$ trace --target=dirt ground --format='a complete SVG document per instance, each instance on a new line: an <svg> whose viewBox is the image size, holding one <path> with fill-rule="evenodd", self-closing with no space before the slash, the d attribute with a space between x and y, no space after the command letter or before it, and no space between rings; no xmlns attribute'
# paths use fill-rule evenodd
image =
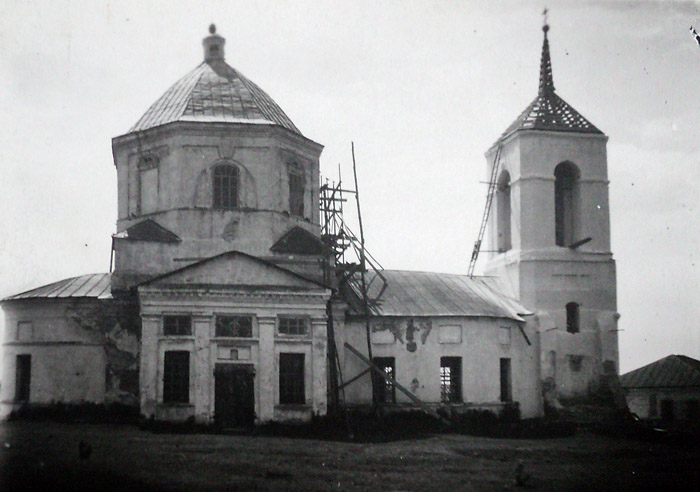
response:
<svg viewBox="0 0 700 492"><path fill-rule="evenodd" d="M700 448L660 442L649 443L612 438L581 432L572 437L536 440L493 439L451 434L433 435L418 439L369 444L239 435L189 434L157 434L126 425L65 424L42 422L8 422L0 424L0 491L98 490L103 491L226 491L230 490L289 491L338 490L379 491L598 490L673 490L700 491ZM531 477L524 488L515 484L515 469L520 460ZM80 440L90 443L93 451L89 459L80 460L78 450Z"/></svg>

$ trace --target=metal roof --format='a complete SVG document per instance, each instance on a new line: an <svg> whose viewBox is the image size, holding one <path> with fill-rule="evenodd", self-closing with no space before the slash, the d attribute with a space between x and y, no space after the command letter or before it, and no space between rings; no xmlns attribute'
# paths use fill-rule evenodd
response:
<svg viewBox="0 0 700 492"><path fill-rule="evenodd" d="M624 388L669 388L700 387L700 361L683 355L670 355L662 359L620 376L621 383Z"/></svg>
<svg viewBox="0 0 700 492"><path fill-rule="evenodd" d="M373 315L380 316L479 316L505 318L523 321L522 315L533 314L514 300L503 293L503 288L495 277L470 277L466 275L394 270L383 270L382 275L386 278L387 286ZM372 282L369 288L370 297L376 295L381 287L381 281Z"/></svg>
<svg viewBox="0 0 700 492"><path fill-rule="evenodd" d="M547 33L550 26L543 26L544 38L541 59L540 74L538 95L506 130L499 138L499 142L519 130L537 130L570 132L596 134L603 134L603 133L565 101L555 93Z"/></svg>
<svg viewBox="0 0 700 492"><path fill-rule="evenodd" d="M300 135L300 131L272 98L258 86L222 60L216 59L204 62L178 81L155 102L129 131L129 133L148 129L178 121L203 122L221 122L272 125L278 125Z"/></svg>
<svg viewBox="0 0 700 492"><path fill-rule="evenodd" d="M135 224L120 233L113 235L114 238L121 239L125 239L137 241L145 241L167 243L176 243L182 241L177 235L160 225L152 219L147 219L143 221Z"/></svg>
<svg viewBox="0 0 700 492"><path fill-rule="evenodd" d="M47 298L85 298L108 299L112 298L111 291L111 274L107 273L99 273L75 277L59 281L21 293L6 297L3 301L7 301L24 299Z"/></svg>

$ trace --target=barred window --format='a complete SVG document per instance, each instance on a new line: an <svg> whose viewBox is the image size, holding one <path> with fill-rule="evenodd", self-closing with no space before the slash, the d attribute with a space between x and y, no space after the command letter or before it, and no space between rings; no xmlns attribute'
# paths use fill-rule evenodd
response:
<svg viewBox="0 0 700 492"><path fill-rule="evenodd" d="M372 375L375 380L375 387L377 391L377 401L381 403L396 403L394 384L388 381L373 372ZM385 372L385 373L396 381L395 368L395 357L373 357L373 363Z"/></svg>
<svg viewBox="0 0 700 492"><path fill-rule="evenodd" d="M304 374L304 354L292 353L280 353L279 364L279 400L280 404L305 404Z"/></svg>
<svg viewBox="0 0 700 492"><path fill-rule="evenodd" d="M253 335L253 320L252 316L216 316L215 336L220 337L230 337L251 338Z"/></svg>
<svg viewBox="0 0 700 492"><path fill-rule="evenodd" d="M296 165L290 170L289 177L289 202L290 214L293 216L303 217L304 213L304 197L305 187L303 170Z"/></svg>
<svg viewBox="0 0 700 492"><path fill-rule="evenodd" d="M307 334L307 322L306 318L302 317L279 317L278 330L280 334L291 335L303 335Z"/></svg>
<svg viewBox="0 0 700 492"><path fill-rule="evenodd" d="M462 402L461 387L461 357L441 357L440 361L441 365L440 369L441 391L441 401L446 403L453 402Z"/></svg>
<svg viewBox="0 0 700 492"><path fill-rule="evenodd" d="M188 336L192 335L191 315L167 315L163 317L163 333L167 336Z"/></svg>
<svg viewBox="0 0 700 492"><path fill-rule="evenodd" d="M163 401L166 403L189 403L189 351L166 351L164 355L163 388Z"/></svg>
<svg viewBox="0 0 700 492"><path fill-rule="evenodd" d="M217 209L229 210L234 209L238 206L239 173L237 167L230 165L219 165L214 168L213 177L213 207Z"/></svg>

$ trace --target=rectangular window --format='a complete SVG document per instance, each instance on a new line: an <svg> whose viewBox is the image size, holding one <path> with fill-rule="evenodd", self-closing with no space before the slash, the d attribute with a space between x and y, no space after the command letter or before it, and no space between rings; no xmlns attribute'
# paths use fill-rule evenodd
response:
<svg viewBox="0 0 700 492"><path fill-rule="evenodd" d="M440 357L441 398L441 402L462 402L461 385L461 357Z"/></svg>
<svg viewBox="0 0 700 492"><path fill-rule="evenodd" d="M158 197L159 192L158 187L158 167L148 169L142 169L140 172L140 214L147 214L157 211Z"/></svg>
<svg viewBox="0 0 700 492"><path fill-rule="evenodd" d="M649 397L649 414L648 414L650 418L653 418L658 416L658 405L657 398L656 394L650 394Z"/></svg>
<svg viewBox="0 0 700 492"><path fill-rule="evenodd" d="M289 198L290 214L293 216L303 217L304 213L304 178L303 174L296 172L291 172L289 175Z"/></svg>
<svg viewBox="0 0 700 492"><path fill-rule="evenodd" d="M512 401L512 384L511 361L509 358L500 358L500 400L503 402L508 402Z"/></svg>
<svg viewBox="0 0 700 492"><path fill-rule="evenodd" d="M217 316L216 318L215 337L228 337L251 338L253 335L253 320L252 316Z"/></svg>
<svg viewBox="0 0 700 492"><path fill-rule="evenodd" d="M163 388L163 401L166 403L189 403L189 381L190 377L189 364L190 355L188 351L166 351L164 355Z"/></svg>
<svg viewBox="0 0 700 492"><path fill-rule="evenodd" d="M280 353L279 364L279 398L280 404L305 404L304 371L304 354L292 353Z"/></svg>
<svg viewBox="0 0 700 492"><path fill-rule="evenodd" d="M15 396L15 401L28 401L30 397L31 369L31 355L26 354L16 356L16 373Z"/></svg>
<svg viewBox="0 0 700 492"><path fill-rule="evenodd" d="M20 321L17 325L17 335L16 339L19 341L26 342L32 341L33 337L33 325L31 321Z"/></svg>
<svg viewBox="0 0 700 492"><path fill-rule="evenodd" d="M307 319L303 317L280 317L278 324L278 330L280 334L291 335L304 335L308 333L307 326Z"/></svg>
<svg viewBox="0 0 700 492"><path fill-rule="evenodd" d="M509 346L511 343L511 332L510 327L500 327L499 330L499 335L498 337L500 345L505 346Z"/></svg>
<svg viewBox="0 0 700 492"><path fill-rule="evenodd" d="M191 316L187 315L167 315L163 317L163 333L167 336L188 336L192 335Z"/></svg>
<svg viewBox="0 0 700 492"><path fill-rule="evenodd" d="M396 403L394 384L379 376L372 371L372 375L375 381L375 387L377 391L377 401L381 403ZM373 357L373 363L385 372L389 376L395 380L396 379L395 370L395 357Z"/></svg>
<svg viewBox="0 0 700 492"><path fill-rule="evenodd" d="M672 421L675 419L674 404L673 400L667 399L663 399L665 400L661 400L661 418L666 421Z"/></svg>
<svg viewBox="0 0 700 492"><path fill-rule="evenodd" d="M461 326L457 325L452 326L439 326L439 343L443 344L460 343L462 342Z"/></svg>

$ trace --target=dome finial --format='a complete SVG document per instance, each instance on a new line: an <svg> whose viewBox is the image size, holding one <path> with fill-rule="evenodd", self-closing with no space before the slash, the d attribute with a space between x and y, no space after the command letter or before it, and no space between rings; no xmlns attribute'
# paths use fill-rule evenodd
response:
<svg viewBox="0 0 700 492"><path fill-rule="evenodd" d="M210 62L216 60L224 60L224 49L225 39L216 33L216 26L212 23L209 27L209 31L210 35L203 39L204 53L205 62Z"/></svg>

